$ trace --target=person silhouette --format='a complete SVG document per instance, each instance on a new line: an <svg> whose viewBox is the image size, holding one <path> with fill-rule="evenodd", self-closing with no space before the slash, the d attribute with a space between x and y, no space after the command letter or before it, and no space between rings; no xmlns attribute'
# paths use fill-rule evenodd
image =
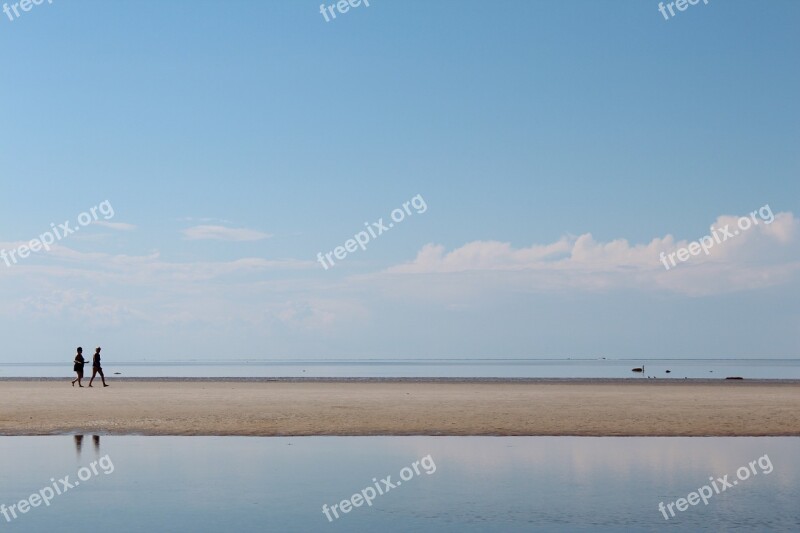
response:
<svg viewBox="0 0 800 533"><path fill-rule="evenodd" d="M78 382L79 387L83 387L81 381L84 376L84 366L87 362L82 355L82 347L77 347L77 354L74 360L74 370L77 376L76 379L71 382L74 388L75 382Z"/></svg>
<svg viewBox="0 0 800 533"><path fill-rule="evenodd" d="M92 366L92 376L90 380L89 387L92 387L92 383L98 373L100 374L104 387L109 386L105 383L104 374L101 365L101 359L100 354L101 348L97 347L95 353L93 357Z"/></svg>

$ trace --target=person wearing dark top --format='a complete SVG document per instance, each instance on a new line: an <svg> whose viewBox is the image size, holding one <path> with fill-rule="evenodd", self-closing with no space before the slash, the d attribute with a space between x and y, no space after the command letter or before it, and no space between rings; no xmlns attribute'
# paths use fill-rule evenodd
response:
<svg viewBox="0 0 800 533"><path fill-rule="evenodd" d="M101 365L101 359L100 354L101 348L97 347L95 353L93 357L92 365L92 376L90 380L89 387L92 387L92 383L98 373L100 374L104 387L109 386L105 383L104 374Z"/></svg>
<svg viewBox="0 0 800 533"><path fill-rule="evenodd" d="M74 360L74 370L77 375L76 379L72 381L72 386L74 387L75 382L78 382L79 387L83 387L81 381L84 376L84 366L87 362L82 355L82 347L77 347L77 354Z"/></svg>

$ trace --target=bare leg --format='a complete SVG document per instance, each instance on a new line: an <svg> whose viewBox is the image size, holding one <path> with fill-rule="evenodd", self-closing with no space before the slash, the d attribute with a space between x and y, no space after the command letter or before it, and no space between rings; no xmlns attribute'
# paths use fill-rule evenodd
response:
<svg viewBox="0 0 800 533"><path fill-rule="evenodd" d="M102 380L103 386L106 387L108 386L105 381L104 376L104 374L102 368L98 369L98 370Z"/></svg>
<svg viewBox="0 0 800 533"><path fill-rule="evenodd" d="M91 387L92 387L92 383L97 373L97 369L95 368L93 368L92 372L92 376L91 378L88 386Z"/></svg>

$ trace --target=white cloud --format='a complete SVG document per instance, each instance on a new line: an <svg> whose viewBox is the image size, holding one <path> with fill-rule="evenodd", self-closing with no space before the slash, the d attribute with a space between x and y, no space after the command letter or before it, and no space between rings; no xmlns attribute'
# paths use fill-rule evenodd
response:
<svg viewBox="0 0 800 533"><path fill-rule="evenodd" d="M244 228L232 228L224 226L212 225L200 225L183 230L184 236L190 240L216 240L233 241L237 242L262 240L270 237L273 235L255 230Z"/></svg>
<svg viewBox="0 0 800 533"><path fill-rule="evenodd" d="M520 283L527 289L551 290L555 288L604 289L618 288L663 289L689 294L705 294L772 286L786 282L800 270L800 249L797 238L800 221L790 213L778 213L771 224L761 223L709 249L711 254L694 256L667 271L659 259L662 252L667 254L689 245L689 240L676 242L671 235L654 239L646 244L630 244L625 238L601 243L590 234L563 237L554 243L515 248L508 243L493 241L474 241L448 252L443 245L426 244L412 261L387 269L386 274L400 275L417 274L433 274L504 273L504 283ZM720 216L711 227L719 228L729 224L734 228L738 217Z"/></svg>
<svg viewBox="0 0 800 533"><path fill-rule="evenodd" d="M322 273L315 261L245 257L231 261L169 262L157 252L138 256L79 251L60 245L7 269L0 263L0 283L9 304L0 316L67 317L78 321L90 316L93 324L117 325L131 320L155 324L199 324L226 329L291 335L311 331L326 335L341 335L369 322L385 302L469 312L491 301L506 301L510 295L594 291L664 291L692 295L717 294L775 286L796 280L800 267L798 221L789 213L780 213L771 225L761 224L715 247L709 256L699 255L667 272L659 261L659 254L689 244L667 235L644 244L632 244L623 239L601 242L588 234L563 237L551 243L520 247L498 241L475 241L449 251L442 245L426 244L413 261L377 273L341 278ZM729 218L719 217L714 227L729 223Z"/></svg>

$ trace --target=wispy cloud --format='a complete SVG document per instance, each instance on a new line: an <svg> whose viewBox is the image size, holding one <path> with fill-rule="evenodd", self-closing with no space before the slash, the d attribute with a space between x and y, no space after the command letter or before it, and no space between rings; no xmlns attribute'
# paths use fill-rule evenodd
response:
<svg viewBox="0 0 800 533"><path fill-rule="evenodd" d="M234 222L230 220L218 218L210 217L184 217L176 219L183 222L198 223L206 223L229 224L233 224Z"/></svg>
<svg viewBox="0 0 800 533"><path fill-rule="evenodd" d="M217 240L241 242L242 241L253 241L262 240L270 237L273 235L259 231L245 228L232 228L224 226L212 225L199 225L183 230L184 236L190 240Z"/></svg>
<svg viewBox="0 0 800 533"><path fill-rule="evenodd" d="M92 224L96 225L119 231L131 231L136 229L138 227L136 225L128 223L114 222L100 221L96 221Z"/></svg>
<svg viewBox="0 0 800 533"><path fill-rule="evenodd" d="M116 326L128 320L142 321L153 324L165 324L177 322L216 323L238 321L242 324L270 322L276 324L287 322L296 326L326 328L337 321L330 317L336 302L328 302L308 291L308 282L293 281L292 272L300 276L305 272L316 272L315 262L286 259L274 260L248 257L227 261L168 262L157 252L140 256L78 251L64 246L57 246L46 256L48 260L28 263L0 269L0 286L7 297L7 306L0 310L0 316L25 316L38 319L64 317L97 325Z"/></svg>

